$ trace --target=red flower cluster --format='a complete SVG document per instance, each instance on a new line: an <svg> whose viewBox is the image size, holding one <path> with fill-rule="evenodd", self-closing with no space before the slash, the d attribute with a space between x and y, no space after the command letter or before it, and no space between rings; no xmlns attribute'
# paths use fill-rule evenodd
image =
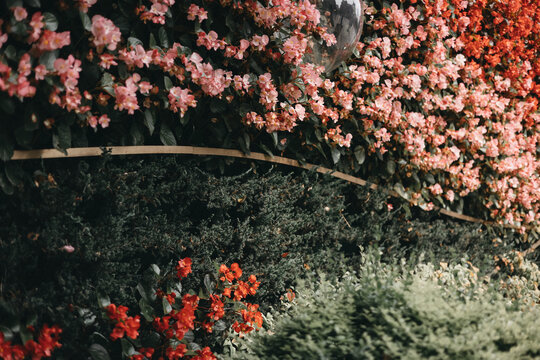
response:
<svg viewBox="0 0 540 360"><path fill-rule="evenodd" d="M238 333L247 333L253 330L253 326L255 325L259 328L262 327L263 321L262 314L258 311L259 305L255 304L244 303L248 309L242 309L240 312L242 316L243 323L235 322L232 326L234 330Z"/></svg>
<svg viewBox="0 0 540 360"><path fill-rule="evenodd" d="M224 288L223 295L230 298L233 294L233 300L238 301L250 295L255 295L258 288L260 284L257 280L255 275L250 275L248 279L249 283L244 281L238 280L237 284ZM227 281L232 284L232 280L230 280L232 271L229 271L225 265L221 265L220 271L226 275L220 278L223 282ZM233 269L234 264L232 264L230 269ZM238 279L240 276L236 277L236 274L234 278ZM241 270L238 268L239 271L241 276Z"/></svg>
<svg viewBox="0 0 540 360"><path fill-rule="evenodd" d="M243 302L244 309L237 311L230 307L226 307L226 303L238 301L256 293L260 283L254 275L250 275L247 282L239 280L242 275L242 271L239 264L235 263L228 267L222 264L219 272L223 281L230 287L216 286L216 289L223 289L223 292L208 290L210 294L204 295L185 294L181 301L176 301L179 295L172 291L168 293L160 289L156 290L156 296L160 299L166 299L171 308L165 308L163 316L154 317L153 321L145 328L159 333L163 343L160 347L138 349L136 354L130 356L130 360L142 360L155 358L173 360L184 358L195 360L211 360L216 358L208 346L195 352L189 350L185 336L191 330L196 337L201 331L207 334L212 333L215 322L219 320L231 324L235 318L239 320L232 324L232 329L238 333L246 333L252 331L256 327L261 327L263 322L262 314L258 310L258 305ZM139 337L139 315L134 318L127 316L128 307L111 304L106 309L109 318L115 322L115 327L110 335L113 340L123 337L125 333L133 339ZM192 260L187 257L178 262L176 267L178 279L182 279L191 272ZM156 303L161 308L162 300Z"/></svg>
<svg viewBox="0 0 540 360"><path fill-rule="evenodd" d="M225 276L220 277L221 282L222 281L227 281L231 283L234 279L239 279L242 275L242 271L237 263L232 263L230 269L225 265L223 263L220 267L219 272Z"/></svg>
<svg viewBox="0 0 540 360"><path fill-rule="evenodd" d="M189 258L185 258L178 261L178 265L176 266L177 274L178 278L181 279L185 277L190 273L192 272L191 266L193 261Z"/></svg>
<svg viewBox="0 0 540 360"><path fill-rule="evenodd" d="M11 341L6 341L4 334L0 331L0 358L6 360L21 360L28 356L32 358L32 360L37 360L51 356L54 349L61 347L59 341L59 334L63 331L56 325L49 327L45 324L39 333L38 340L28 340L24 346L16 344L11 345Z"/></svg>
<svg viewBox="0 0 540 360"><path fill-rule="evenodd" d="M212 301L210 308L211 312L210 311L207 315L210 319L214 320L218 320L222 318L223 317L225 313L224 309L224 305L219 296L217 295L210 295L210 297Z"/></svg>
<svg viewBox="0 0 540 360"><path fill-rule="evenodd" d="M106 307L108 317L115 322L115 327L110 335L110 336L113 341L123 337L125 333L129 337L133 339L137 338L139 334L138 330L140 326L140 316L131 317L127 316L128 308L121 305L117 307L115 304L111 304Z"/></svg>

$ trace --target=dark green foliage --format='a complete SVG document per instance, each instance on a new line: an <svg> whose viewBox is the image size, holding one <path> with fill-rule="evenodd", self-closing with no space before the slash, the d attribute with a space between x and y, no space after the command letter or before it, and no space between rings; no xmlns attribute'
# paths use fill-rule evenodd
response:
<svg viewBox="0 0 540 360"><path fill-rule="evenodd" d="M39 313L40 321L58 322L65 328L63 353L80 352L98 324L88 320L83 327L80 313L90 309L95 315L99 312L96 300L97 293L109 294L113 302L133 307L137 285L144 270L154 263L169 270L180 257L193 257L195 276L188 276L184 288L198 289L204 274L213 273L219 264L238 262L246 273L255 273L262 283L258 295L249 301L260 304L263 311L274 305L285 291L314 270L327 272L331 278L341 275L347 267L358 264L362 247L375 242L384 248L384 260L391 262L402 257L415 257L424 252L435 261L447 261L464 257L480 257L480 263L492 264L493 255L514 241L512 232L485 235L485 227L438 218L436 214L413 213L416 220L407 220L403 208L390 212L386 209L387 195L308 172L284 172L262 165L255 169L246 166L226 175L216 176L203 170L185 157L105 158L101 159L44 161L34 178L39 187L0 196L0 300L19 313ZM493 237L500 237L502 245L496 249L491 244ZM27 170L41 166L36 162L26 162ZM71 244L76 250L70 254L61 249Z"/></svg>
<svg viewBox="0 0 540 360"><path fill-rule="evenodd" d="M426 274L409 273L367 260L358 276L346 275L342 281L335 283L325 280L306 283L298 288L297 303L284 313L278 313L270 318L270 333L262 332L243 341L243 347L230 358L243 359L400 359L534 359L540 356L540 335L537 324L539 311L534 307L523 312L511 306L491 287L480 293L472 291L464 293L459 287L449 284L443 287L438 286L437 281L421 276Z"/></svg>

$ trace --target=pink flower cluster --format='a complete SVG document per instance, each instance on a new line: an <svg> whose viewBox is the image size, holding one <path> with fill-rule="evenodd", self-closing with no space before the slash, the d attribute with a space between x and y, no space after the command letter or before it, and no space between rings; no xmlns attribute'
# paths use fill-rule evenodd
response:
<svg viewBox="0 0 540 360"><path fill-rule="evenodd" d="M156 24L161 24L161 25L165 24L165 15L171 6L173 6L176 0L151 0L152 4L149 10L146 6L140 7L137 11L142 21L150 21Z"/></svg>
<svg viewBox="0 0 540 360"><path fill-rule="evenodd" d="M198 6L192 3L188 9L188 14L187 19L192 21L198 18L198 22L200 23L204 20L208 18L208 13L204 9L204 8Z"/></svg>
<svg viewBox="0 0 540 360"><path fill-rule="evenodd" d="M94 15L92 18L92 24L91 31L93 36L92 40L94 45L100 53L104 47L112 51L116 49L117 45L121 40L121 34L119 28L115 26L112 21L100 15Z"/></svg>
<svg viewBox="0 0 540 360"><path fill-rule="evenodd" d="M174 87L169 90L168 97L170 105L170 109L175 113L180 112L180 116L183 117L185 113L188 109L189 106L194 108L197 106L197 102L194 96L190 94L189 89L182 89L179 87Z"/></svg>
<svg viewBox="0 0 540 360"><path fill-rule="evenodd" d="M141 78L137 73L135 73L125 81L125 86L121 86L117 85L114 90L116 99L116 103L115 108L121 111L126 110L130 114L134 114L135 110L139 109L136 92L139 89L137 85Z"/></svg>
<svg viewBox="0 0 540 360"><path fill-rule="evenodd" d="M214 69L210 63L203 63L199 54L193 53L189 59L185 59L184 62L186 69L191 75L191 79L195 84L199 85L205 94L214 97L219 97L224 91L227 88L231 85L233 78L232 72L219 69Z"/></svg>

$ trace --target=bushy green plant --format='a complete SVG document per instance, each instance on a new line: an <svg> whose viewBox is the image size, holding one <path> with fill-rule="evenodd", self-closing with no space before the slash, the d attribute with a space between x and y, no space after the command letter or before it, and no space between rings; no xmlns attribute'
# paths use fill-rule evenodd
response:
<svg viewBox="0 0 540 360"><path fill-rule="evenodd" d="M189 256L194 260L194 272L201 274L213 273L216 264L237 262L245 266L245 271L256 275L263 285L254 300L265 311L278 302L281 295L295 285L296 281L318 271L325 271L329 278L339 276L350 266L357 264L362 248L371 243L380 245L384 251L383 260L391 263L398 258L419 258L422 253L434 263L457 261L464 257L475 262L482 274L491 272L494 264L493 256L502 254L516 244L517 233L458 222L413 210L409 219L407 207L384 193L373 191L309 172L291 172L287 169L273 168L263 165L253 169L247 164L223 175L212 174L185 157L138 157L48 161L26 163L27 169L40 168L34 175L35 187L10 195L0 194L0 206L3 216L0 220L0 298L13 315L24 320L39 312L39 322L62 325L64 346L58 350L58 357L84 353L90 344L84 342L96 331L102 331L89 314L99 314L95 300L97 292L110 294L112 301L131 307L136 306L136 286L145 270L153 263L165 269L179 258ZM201 278L188 278L184 286L194 289L202 288ZM500 239L496 248L491 245L494 238ZM394 205L394 210L388 211L388 202Z"/></svg>
<svg viewBox="0 0 540 360"><path fill-rule="evenodd" d="M500 287L496 284L487 284L478 278L472 264L453 264L440 267L422 263L412 268L403 263L398 267L383 265L372 257L366 257L358 274L347 274L337 283L324 278L307 282L298 287L294 304L287 304L282 312L275 312L268 316L269 329L239 342L229 342L228 357L236 359L422 359L532 359L540 356L539 336L537 324L539 313L537 307L527 306L524 311L499 293ZM523 296L538 303L537 293L522 291ZM534 277L539 275L537 267Z"/></svg>

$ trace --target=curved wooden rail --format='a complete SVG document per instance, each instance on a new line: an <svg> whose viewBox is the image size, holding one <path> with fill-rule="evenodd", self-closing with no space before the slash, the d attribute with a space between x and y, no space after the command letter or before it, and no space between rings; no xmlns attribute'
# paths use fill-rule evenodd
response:
<svg viewBox="0 0 540 360"><path fill-rule="evenodd" d="M378 189L377 185L356 177L334 170L308 163L303 164L293 159L277 156L271 156L261 153L254 152L246 154L238 150L216 148L185 146L113 146L105 148L111 155L150 155L161 154L196 155L221 156L256 160L269 162L316 171L320 173L327 174L361 186L367 186L371 189ZM55 149L25 150L16 150L11 160L47 159L60 158L90 157L101 156L104 152L104 148L95 147L87 147L83 148L73 148L67 149L67 155L60 151ZM490 225L499 225L497 223L476 218L438 207L433 208L446 216L466 221ZM527 254L532 252L538 247L540 247L540 240L524 253ZM400 197L394 190L386 190L390 195L396 197ZM519 227L512 225L501 225L507 228L519 229Z"/></svg>

